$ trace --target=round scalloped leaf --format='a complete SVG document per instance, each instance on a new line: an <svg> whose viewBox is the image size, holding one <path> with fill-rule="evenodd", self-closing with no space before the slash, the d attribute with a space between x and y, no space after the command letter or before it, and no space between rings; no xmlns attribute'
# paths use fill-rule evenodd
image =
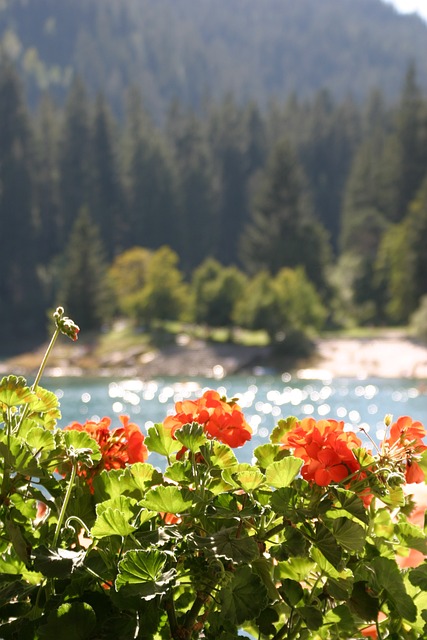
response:
<svg viewBox="0 0 427 640"><path fill-rule="evenodd" d="M278 461L271 463L266 470L266 483L276 488L284 488L288 487L298 474L303 464L303 460L292 456L288 456Z"/></svg>
<svg viewBox="0 0 427 640"><path fill-rule="evenodd" d="M26 380L20 376L10 375L2 378L0 382L0 405L4 405L8 407L12 407L35 402L37 398L33 391L26 384Z"/></svg>
<svg viewBox="0 0 427 640"><path fill-rule="evenodd" d="M101 458L101 453L97 442L84 431L70 430L63 431L64 441L69 454L77 458L83 462L87 460L87 455L90 451L90 458L94 461L99 461Z"/></svg>
<svg viewBox="0 0 427 640"><path fill-rule="evenodd" d="M137 529L129 521L128 512L123 513L120 509L116 509L109 507L102 510L102 512L97 517L94 525L91 530L91 535L95 538L101 538L113 535L117 535L124 537L132 533ZM135 517L131 514L131 520Z"/></svg>
<svg viewBox="0 0 427 640"><path fill-rule="evenodd" d="M240 625L247 620L252 620L256 618L267 605L268 601L267 591L260 577L252 572L248 566L238 567L231 582L224 588L220 592L219 597L221 604L221 618L236 625Z"/></svg>
<svg viewBox="0 0 427 640"><path fill-rule="evenodd" d="M139 504L149 510L161 513L168 513L177 514L182 513L189 509L193 503L193 497L190 491L173 486L161 486L148 490L145 497Z"/></svg>
<svg viewBox="0 0 427 640"><path fill-rule="evenodd" d="M176 573L173 569L166 572L164 570L167 559L167 555L163 552L156 550L143 550L139 549L126 552L118 565L118 575L115 582L115 586L117 590L129 585L134 587L134 592L139 594L144 600L149 600L160 594L165 594Z"/></svg>
<svg viewBox="0 0 427 640"><path fill-rule="evenodd" d="M182 448L182 444L173 438L170 429L166 429L162 423L158 423L148 429L148 435L144 441L149 451L157 453L168 457Z"/></svg>
<svg viewBox="0 0 427 640"><path fill-rule="evenodd" d="M284 435L290 431L294 427L298 420L295 416L290 416L285 419L279 420L277 425L276 425L271 433L270 438L270 442L273 444L280 444L281 441Z"/></svg>
<svg viewBox="0 0 427 640"><path fill-rule="evenodd" d="M194 453L200 451L200 447L207 442L207 438L201 425L195 422L184 425L175 431L174 436L181 444Z"/></svg>
<svg viewBox="0 0 427 640"><path fill-rule="evenodd" d="M264 484L265 478L261 471L258 468L246 463L241 463L235 467L231 467L223 470L222 475L225 482L237 488L241 488L246 492L250 493Z"/></svg>

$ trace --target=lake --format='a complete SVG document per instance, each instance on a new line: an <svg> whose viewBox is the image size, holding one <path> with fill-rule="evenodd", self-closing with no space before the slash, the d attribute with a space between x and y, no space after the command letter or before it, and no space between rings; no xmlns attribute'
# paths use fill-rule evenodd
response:
<svg viewBox="0 0 427 640"><path fill-rule="evenodd" d="M240 460L249 462L255 447L268 441L269 434L279 419L292 415L300 418L311 416L318 419L327 417L346 421L346 428L354 430L368 447L372 446L364 432L376 441L381 440L384 427L383 419L386 414L392 414L395 419L403 415L409 415L427 426L427 381L408 379L345 379L301 380L286 373L282 375L232 376L220 380L201 378L163 378L147 381L136 379L80 378L44 378L41 385L55 392L60 400L62 416L59 426L65 426L73 421L83 422L90 418L108 416L112 418L112 427L119 426L118 414L128 414L144 433L154 422L161 422L169 413L173 413L174 403L185 398L195 398L207 388L214 388L229 398L236 397L253 431L252 441L236 453Z"/></svg>

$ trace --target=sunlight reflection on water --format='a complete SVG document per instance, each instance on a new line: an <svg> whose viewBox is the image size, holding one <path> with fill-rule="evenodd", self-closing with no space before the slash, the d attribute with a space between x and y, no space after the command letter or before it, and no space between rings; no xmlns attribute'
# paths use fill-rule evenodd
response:
<svg viewBox="0 0 427 640"><path fill-rule="evenodd" d="M272 429L279 419L294 415L299 418L310 416L316 419L329 418L344 420L346 429L355 431L365 445L372 447L365 433L378 440L382 437L385 414L391 414L396 418L405 414L427 425L427 386L425 382L408 379L372 379L368 380L342 379L300 380L287 373L280 376L236 376L215 380L202 378L183 380L168 378L146 381L131 379L109 381L105 379L63 378L47 379L43 385L55 392L60 399L62 416L60 427L76 420L83 422L88 419L110 416L115 427L114 415L127 414L145 431L154 423L163 421L166 415L173 413L175 402L200 396L206 388L213 388L229 398L236 397L254 433L250 447L245 447L237 453L240 460L249 461L254 447L266 442Z"/></svg>

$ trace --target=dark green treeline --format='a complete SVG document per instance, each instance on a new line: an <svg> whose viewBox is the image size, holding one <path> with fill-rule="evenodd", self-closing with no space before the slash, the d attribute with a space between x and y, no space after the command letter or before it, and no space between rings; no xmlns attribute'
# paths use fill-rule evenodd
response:
<svg viewBox="0 0 427 640"><path fill-rule="evenodd" d="M70 273L70 265L79 262L72 252L91 252L88 268L111 264L115 257L135 245L155 249L168 244L178 255L186 279L209 255L224 265L234 264L251 276L265 269L275 275L283 266L302 266L330 308L330 321L337 323L348 314L360 322L387 323L406 322L427 290L427 101L419 89L413 67L402 81L401 97L395 105L385 104L380 92L374 92L362 106L349 100L337 103L326 90L305 102L293 96L284 105L273 102L262 112L254 102L239 106L230 95L219 103L208 103L196 114L173 102L161 127L156 126L144 107L144 98L134 89L127 95L124 121L118 122L101 94L93 101L79 78L73 82L64 105L58 108L48 95L42 98L35 113L28 110L16 70L4 59L0 65L0 227L2 240L0 255L0 331L31 338L43 335L46 309L53 305L70 278L84 277L84 268ZM88 229L85 249L75 238L75 224L84 209Z"/></svg>

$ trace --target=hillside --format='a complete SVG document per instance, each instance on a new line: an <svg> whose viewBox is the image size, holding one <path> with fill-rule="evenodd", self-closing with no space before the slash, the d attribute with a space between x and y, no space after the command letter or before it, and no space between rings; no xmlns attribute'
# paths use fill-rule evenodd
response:
<svg viewBox="0 0 427 640"><path fill-rule="evenodd" d="M158 114L164 111L172 99L177 98L186 104L197 108L207 96L218 98L231 90L241 102L252 98L262 104L274 96L281 100L293 92L301 96L310 96L325 86L339 98L351 94L362 100L373 87L381 88L387 98L394 99L399 91L404 72L410 60L416 61L421 85L427 88L427 25L415 16L401 16L380 0L248 0L76 0L1 0L0 5L0 40L5 51L15 60L25 77L30 99L32 103L46 87L62 98L75 71L95 90L102 88L110 102L120 111L126 88L132 84L140 85L149 109Z"/></svg>

